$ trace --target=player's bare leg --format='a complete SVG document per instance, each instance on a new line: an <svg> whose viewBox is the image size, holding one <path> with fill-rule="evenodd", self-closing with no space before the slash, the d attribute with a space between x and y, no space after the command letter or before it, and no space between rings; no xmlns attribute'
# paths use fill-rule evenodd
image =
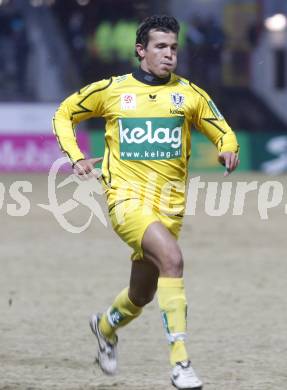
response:
<svg viewBox="0 0 287 390"><path fill-rule="evenodd" d="M142 244L145 259L149 260L154 263L159 270L160 274L160 277L167 277L178 278L182 277L183 271L183 260L181 251L175 238L164 225L159 222L154 222L148 226L143 237Z"/></svg>
<svg viewBox="0 0 287 390"><path fill-rule="evenodd" d="M159 271L156 265L152 262L146 259L141 260L136 260L132 262L131 274L130 278L129 297L134 304L138 306L142 307L152 301L157 290L158 279L159 275Z"/></svg>
<svg viewBox="0 0 287 390"><path fill-rule="evenodd" d="M93 318L91 322L92 329L100 341L106 342L108 348L103 350L103 358L98 362L105 373L113 375L116 371L116 354L110 348L116 347L117 340L116 331L119 327L126 325L140 315L143 306L151 302L158 287L158 299L171 348L170 360L173 366L172 383L179 389L201 389L202 385L192 368L185 348L184 341L186 326L186 301L182 277L183 269L183 262L181 252L175 239L161 223L155 222L147 228L142 241L142 246L144 253L144 259L132 261L132 265L129 288L124 289L116 298L109 310L100 319L94 317L95 329L93 329Z"/></svg>
<svg viewBox="0 0 287 390"><path fill-rule="evenodd" d="M175 238L161 222L154 222L147 228L142 241L142 246L145 258L154 263L159 270L158 289L158 300L167 337L170 347L170 362L173 368L171 378L172 384L179 389L202 389L202 383L196 375L191 365L185 346L187 302L184 289L183 274L183 260L181 251Z"/></svg>

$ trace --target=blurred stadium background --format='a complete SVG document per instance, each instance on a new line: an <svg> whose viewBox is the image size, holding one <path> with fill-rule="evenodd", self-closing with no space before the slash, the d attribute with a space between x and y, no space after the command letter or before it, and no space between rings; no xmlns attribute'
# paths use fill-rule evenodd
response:
<svg viewBox="0 0 287 390"><path fill-rule="evenodd" d="M180 50L178 72L203 88L212 96L230 124L238 132L241 145L241 171L258 170L273 174L281 173L287 170L287 24L286 20L287 4L284 0L73 0L0 0L0 50L1 54L0 71L0 171L47 171L59 152L51 131L51 117L58 104L62 99L82 86L102 78L129 72L138 66L134 53L134 38L137 23L151 13L167 13L176 16L181 23ZM191 170L196 171L214 171L218 169L215 148L195 132ZM81 126L83 147L91 155L103 153L103 121L93 120Z"/></svg>

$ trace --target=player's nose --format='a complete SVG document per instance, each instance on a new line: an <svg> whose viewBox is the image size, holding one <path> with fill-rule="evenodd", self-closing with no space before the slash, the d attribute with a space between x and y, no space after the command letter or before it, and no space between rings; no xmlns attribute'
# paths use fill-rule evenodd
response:
<svg viewBox="0 0 287 390"><path fill-rule="evenodd" d="M171 58L172 56L172 49L170 47L166 47L165 51L165 55L167 58Z"/></svg>

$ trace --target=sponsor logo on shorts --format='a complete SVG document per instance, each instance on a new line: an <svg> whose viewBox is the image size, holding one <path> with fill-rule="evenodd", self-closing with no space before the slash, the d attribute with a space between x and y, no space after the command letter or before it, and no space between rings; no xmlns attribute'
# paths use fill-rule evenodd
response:
<svg viewBox="0 0 287 390"><path fill-rule="evenodd" d="M119 118L119 125L120 157L121 160L167 160L180 158L182 153L182 128L184 117L164 117L160 118Z"/></svg>

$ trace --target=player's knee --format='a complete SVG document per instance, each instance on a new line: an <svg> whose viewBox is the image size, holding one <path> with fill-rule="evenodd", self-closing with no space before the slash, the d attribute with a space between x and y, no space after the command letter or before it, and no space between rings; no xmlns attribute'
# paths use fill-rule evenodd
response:
<svg viewBox="0 0 287 390"><path fill-rule="evenodd" d="M173 248L168 248L168 249L165 253L161 261L161 266L162 272L167 275L174 276L181 276L183 271L183 261L182 254L178 246L174 246Z"/></svg>

